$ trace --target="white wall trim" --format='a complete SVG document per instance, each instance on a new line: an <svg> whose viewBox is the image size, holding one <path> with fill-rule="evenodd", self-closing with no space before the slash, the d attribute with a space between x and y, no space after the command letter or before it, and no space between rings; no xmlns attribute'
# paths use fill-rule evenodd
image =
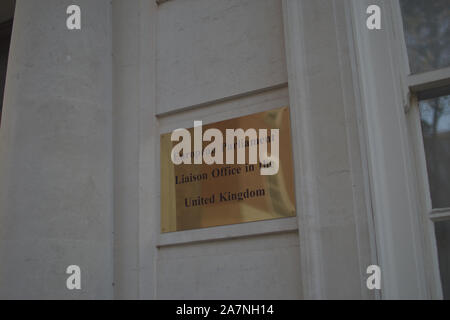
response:
<svg viewBox="0 0 450 320"><path fill-rule="evenodd" d="M284 218L238 224L234 225L222 226L201 229L181 231L161 234L160 235L157 247L161 247L186 244L190 244L200 242L218 240L226 240L252 236L257 236L278 233L297 231L298 230L296 217Z"/></svg>
<svg viewBox="0 0 450 320"><path fill-rule="evenodd" d="M283 5L291 112L294 155L298 221L300 239L301 267L304 296L308 299L372 299L377 296L366 288L366 269L376 258L372 231L370 198L367 193L365 167L364 146L361 142L359 123L362 119L357 109L358 99L353 81L355 60L352 54L352 41L347 4L342 1L306 1L284 0ZM334 179L333 174L336 170L342 174L339 179Z"/></svg>
<svg viewBox="0 0 450 320"><path fill-rule="evenodd" d="M305 77L307 73L306 68L306 63L303 58L304 46L299 12L302 12L302 3L298 1L283 0L283 9L285 32L285 38L288 72L289 90L291 109L291 122L296 125L292 126L293 145L295 164L294 163L296 192L297 214L299 230L303 292L306 299L322 299L326 296L323 290L323 280L321 240L315 231L319 225L319 209L316 185L314 164L311 133L312 133L308 106L310 106L308 82Z"/></svg>
<svg viewBox="0 0 450 320"><path fill-rule="evenodd" d="M139 64L140 68L139 79L139 97L140 101L139 118L139 218L139 259L138 263L139 281L139 299L157 299L157 275L156 264L158 251L157 246L159 230L159 184L154 183L159 180L158 162L156 160L159 156L158 144L159 138L159 127L156 115L156 65L157 5L153 0L139 0L139 36L140 41L139 54Z"/></svg>

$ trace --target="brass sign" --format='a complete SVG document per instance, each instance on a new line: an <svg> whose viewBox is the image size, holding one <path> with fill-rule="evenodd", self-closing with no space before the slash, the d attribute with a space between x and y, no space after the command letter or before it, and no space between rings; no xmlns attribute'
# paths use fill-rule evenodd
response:
<svg viewBox="0 0 450 320"><path fill-rule="evenodd" d="M270 133L271 129L279 129L279 159L278 172L273 175L262 175L260 171L261 161L253 165L249 163L248 147L249 141L242 145L246 150L246 164L241 164L215 164L209 165L205 163L199 164L183 164L175 165L172 161L171 155L173 147L180 142L171 140L171 132L160 136L161 164L161 229L162 233L273 219L296 216L295 206L293 160L291 140L290 115L288 106L268 111L210 124L203 126L203 132L211 128L219 129L224 137L227 129L267 129L267 151L270 155L271 145ZM191 134L193 146L194 134L194 128L188 129ZM202 143L204 149L210 141ZM236 138L234 148L239 143ZM224 150L227 143L224 138Z"/></svg>

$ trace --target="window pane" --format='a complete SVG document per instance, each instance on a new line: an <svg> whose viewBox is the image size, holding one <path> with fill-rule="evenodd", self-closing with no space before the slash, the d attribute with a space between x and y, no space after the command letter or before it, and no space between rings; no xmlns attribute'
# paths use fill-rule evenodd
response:
<svg viewBox="0 0 450 320"><path fill-rule="evenodd" d="M11 34L12 30L12 20L0 23L0 126L1 124L2 111L3 103L3 97L6 78L7 65Z"/></svg>
<svg viewBox="0 0 450 320"><path fill-rule="evenodd" d="M438 251L439 265L444 299L450 300L450 221L444 221L435 223L435 230L436 240Z"/></svg>
<svg viewBox="0 0 450 320"><path fill-rule="evenodd" d="M420 109L422 129L427 164L427 168L433 208L445 208L450 207L450 95L420 101Z"/></svg>
<svg viewBox="0 0 450 320"><path fill-rule="evenodd" d="M444 67L450 66L450 0L400 0L403 19L405 37L409 59L410 68L412 73L417 73L429 71Z"/></svg>

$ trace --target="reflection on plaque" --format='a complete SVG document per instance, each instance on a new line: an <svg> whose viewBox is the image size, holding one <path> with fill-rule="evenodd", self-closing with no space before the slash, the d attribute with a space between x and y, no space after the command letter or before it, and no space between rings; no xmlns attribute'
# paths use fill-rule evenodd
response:
<svg viewBox="0 0 450 320"><path fill-rule="evenodd" d="M261 175L260 169L261 163L253 164L248 164L248 138L246 144L242 144L246 150L246 164L225 164L225 155L223 164L185 164L175 165L171 159L172 148L180 142L171 142L171 133L163 134L160 139L161 161L161 233L169 232L282 218L296 216L295 207L294 178L289 107L281 108L215 123L203 125L203 132L211 128L219 129L225 138L226 129L267 129L269 137L272 129L279 129L279 171L273 175ZM267 150L270 157L271 143L270 137L267 141ZM194 129L190 128L192 145L194 145ZM204 149L212 142L203 142ZM236 138L235 146L239 144Z"/></svg>

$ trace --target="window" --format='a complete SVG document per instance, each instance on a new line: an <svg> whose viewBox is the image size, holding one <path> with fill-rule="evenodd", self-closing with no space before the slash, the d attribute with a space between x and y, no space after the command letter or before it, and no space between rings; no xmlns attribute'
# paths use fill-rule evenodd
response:
<svg viewBox="0 0 450 320"><path fill-rule="evenodd" d="M446 95L422 100L419 103L422 131L427 165L428 177L433 208L450 208L450 115L450 95ZM450 87L448 89L450 94Z"/></svg>
<svg viewBox="0 0 450 320"><path fill-rule="evenodd" d="M416 73L428 71L450 66L450 0L401 0L401 6L403 17L404 31L411 72Z"/></svg>
<svg viewBox="0 0 450 320"><path fill-rule="evenodd" d="M450 189L450 95L444 95L435 97L421 97L424 93L419 93L419 104L422 132L428 177L428 181L432 208L431 217L433 220L436 214L439 218L435 223L435 232L442 286L444 298L450 299L450 208ZM450 94L450 87L444 88Z"/></svg>
<svg viewBox="0 0 450 320"><path fill-rule="evenodd" d="M440 221L435 222L435 233L437 245L441 279L444 299L450 300L450 219Z"/></svg>
<svg viewBox="0 0 450 320"><path fill-rule="evenodd" d="M12 30L12 20L5 21L7 22L0 23L0 126L1 124L2 113L3 101L4 91L6 79L6 74L8 59L9 50L11 34Z"/></svg>
<svg viewBox="0 0 450 320"><path fill-rule="evenodd" d="M423 150L419 151L425 156L426 168L418 169L426 171L428 191L425 211L426 219L434 225L434 239L431 240L436 244L442 290L444 299L450 299L450 0L400 0L406 51L408 59L407 83L416 103L412 108L418 108L420 120L420 128ZM421 141L416 141L419 145Z"/></svg>

